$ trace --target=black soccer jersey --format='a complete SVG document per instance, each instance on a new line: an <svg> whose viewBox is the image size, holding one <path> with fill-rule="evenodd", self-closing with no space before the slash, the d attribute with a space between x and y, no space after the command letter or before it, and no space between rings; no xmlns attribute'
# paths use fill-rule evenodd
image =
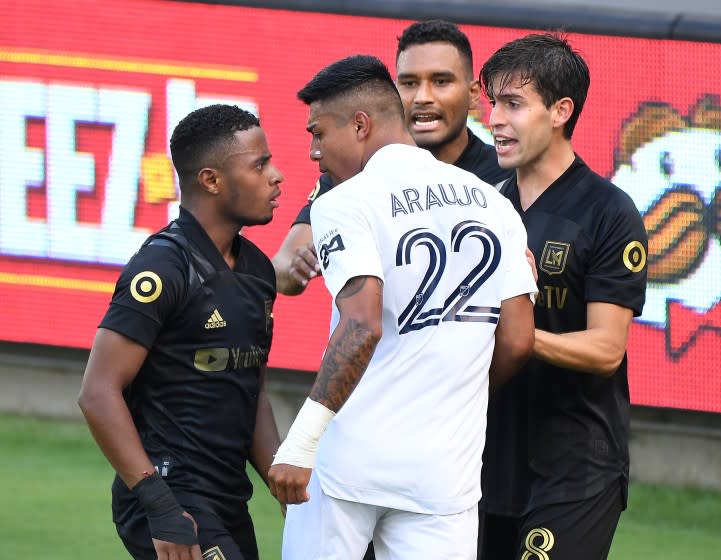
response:
<svg viewBox="0 0 721 560"><path fill-rule="evenodd" d="M499 167L495 148L483 142L469 129L467 131L469 141L465 149L454 165L472 173L489 184L494 185L510 176L512 172ZM310 209L313 201L333 188L334 184L327 173L321 175L314 188L309 195L307 204L301 209L292 225L299 223L310 224Z"/></svg>
<svg viewBox="0 0 721 560"><path fill-rule="evenodd" d="M145 450L182 505L190 505L216 513L221 519L233 522L253 492L245 470L255 426L260 366L266 362L272 339L272 308L275 297L275 275L269 259L251 242L239 235L233 245L237 265L231 270L209 237L191 214L181 208L180 217L161 232L151 237L130 261L120 276L110 307L100 327L114 330L148 348L149 353L137 376L126 391L125 396ZM123 482L116 478L113 495L113 510L116 523L137 513L138 504Z"/></svg>
<svg viewBox="0 0 721 560"><path fill-rule="evenodd" d="M490 400L483 482L483 510L497 515L520 516L538 506L584 499L598 494L614 480L621 478L626 488L629 468L628 437L630 406L625 356L617 372L609 378L563 369L534 358L506 385L500 387ZM555 333L578 331L586 329L586 305L590 302L612 303L631 309L636 317L641 313L645 298L647 238L641 217L627 194L590 170L579 157L526 211L522 211L515 175L504 185L501 192L511 200L527 228L529 246L537 260L539 292L534 312L536 327Z"/></svg>

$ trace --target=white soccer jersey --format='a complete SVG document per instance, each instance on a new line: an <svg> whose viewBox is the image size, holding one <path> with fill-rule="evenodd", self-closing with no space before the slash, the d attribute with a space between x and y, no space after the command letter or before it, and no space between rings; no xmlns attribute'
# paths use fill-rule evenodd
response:
<svg viewBox="0 0 721 560"><path fill-rule="evenodd" d="M536 287L525 256L526 233L520 218L507 199L477 177L454 166L439 162L427 150L394 143L374 153L363 171L316 200L310 209L313 236L324 279L333 299L350 278L371 275L383 280L383 335L361 381L321 438L315 468L324 491L335 498L421 513L452 514L467 510L481 499L480 476L485 437L488 375L501 301L525 293L535 293ZM330 332L337 326L339 315L334 303Z"/></svg>

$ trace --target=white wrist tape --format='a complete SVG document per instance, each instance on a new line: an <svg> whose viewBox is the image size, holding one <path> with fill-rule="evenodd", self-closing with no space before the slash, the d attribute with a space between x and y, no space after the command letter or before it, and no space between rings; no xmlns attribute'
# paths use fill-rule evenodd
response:
<svg viewBox="0 0 721 560"><path fill-rule="evenodd" d="M334 418L335 413L316 401L307 398L290 428L287 436L276 453L272 464L286 464L306 468L313 468L319 440L330 422Z"/></svg>

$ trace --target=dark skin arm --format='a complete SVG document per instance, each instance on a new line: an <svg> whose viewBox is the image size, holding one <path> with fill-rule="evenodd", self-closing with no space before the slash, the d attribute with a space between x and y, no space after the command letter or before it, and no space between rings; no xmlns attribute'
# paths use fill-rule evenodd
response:
<svg viewBox="0 0 721 560"><path fill-rule="evenodd" d="M534 326L533 303L527 293L502 301L500 316L495 333L495 345L489 372L489 387L491 391L512 377L526 362L532 354L534 341Z"/></svg>
<svg viewBox="0 0 721 560"><path fill-rule="evenodd" d="M132 488L146 476L154 471L154 466L146 454L122 393L137 375L148 353L146 348L114 331L100 328L96 333L82 382L78 403L85 417L91 432L101 450L128 488ZM177 560L202 560L199 545L188 546L152 539L159 558ZM186 516L196 523L186 511Z"/></svg>
<svg viewBox="0 0 721 560"><path fill-rule="evenodd" d="M320 268L313 243L311 225L303 223L297 223L292 226L278 251L272 259L276 274L276 283L277 291L285 295L298 295L302 293L312 279L320 275Z"/></svg>
<svg viewBox="0 0 721 560"><path fill-rule="evenodd" d="M265 389L266 366L261 366L259 382L260 383L255 428L252 447L250 451L250 461L254 468L268 486L268 471L273 460L273 456L280 444L280 439L271 404Z"/></svg>
<svg viewBox="0 0 721 560"><path fill-rule="evenodd" d="M382 283L378 278L363 276L350 279L335 299L340 315L339 323L331 336L318 373L309 397L337 414L359 382L371 359L382 333L381 323L382 319L383 291ZM307 501L310 497L306 491L312 469L283 464L276 464L270 468L269 475L271 493L283 504L295 504Z"/></svg>

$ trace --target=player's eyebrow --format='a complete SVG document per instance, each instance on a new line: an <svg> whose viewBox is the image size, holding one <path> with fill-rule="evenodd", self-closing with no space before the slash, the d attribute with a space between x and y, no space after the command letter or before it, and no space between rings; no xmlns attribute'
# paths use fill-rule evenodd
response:
<svg viewBox="0 0 721 560"><path fill-rule="evenodd" d="M449 70L432 71L431 78L436 79L442 78L451 79L456 77L456 75L453 71ZM417 72L402 72L397 75L397 80L407 79L411 78L415 78L421 73Z"/></svg>
<svg viewBox="0 0 721 560"><path fill-rule="evenodd" d="M502 93L494 94L494 98L498 100L498 99L505 100L514 100L523 99L523 96L519 94L515 93L508 93L500 92Z"/></svg>
<svg viewBox="0 0 721 560"><path fill-rule="evenodd" d="M266 163L271 160L272 156L272 154L268 153L264 153L259 156L253 160L253 164L255 165L263 163L263 164Z"/></svg>

